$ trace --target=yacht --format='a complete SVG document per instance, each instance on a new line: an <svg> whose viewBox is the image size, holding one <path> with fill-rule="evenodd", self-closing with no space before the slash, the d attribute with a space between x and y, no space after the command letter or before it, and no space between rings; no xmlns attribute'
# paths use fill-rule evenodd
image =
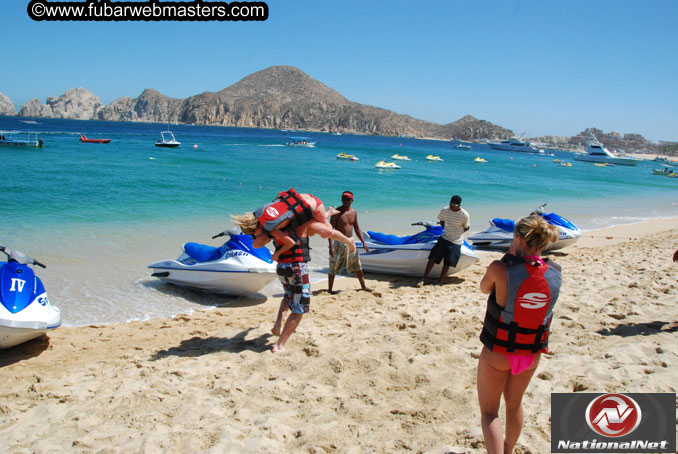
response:
<svg viewBox="0 0 678 454"><path fill-rule="evenodd" d="M488 145L493 149L508 151L524 152L531 153L544 154L544 150L535 148L528 142L522 141L515 137L510 139L504 140L500 142L489 142Z"/></svg>
<svg viewBox="0 0 678 454"><path fill-rule="evenodd" d="M574 160L598 163L615 164L619 165L636 166L640 161L637 159L631 157L621 156L616 156L604 147L595 137L591 137L587 142L586 154L574 154Z"/></svg>

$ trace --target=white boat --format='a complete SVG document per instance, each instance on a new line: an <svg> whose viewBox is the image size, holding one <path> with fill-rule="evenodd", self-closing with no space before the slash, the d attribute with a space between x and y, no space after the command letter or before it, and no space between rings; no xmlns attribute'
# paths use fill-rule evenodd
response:
<svg viewBox="0 0 678 454"><path fill-rule="evenodd" d="M338 159L346 160L357 161L360 159L355 156L356 155L351 155L341 152L335 157Z"/></svg>
<svg viewBox="0 0 678 454"><path fill-rule="evenodd" d="M521 152L543 154L545 153L543 149L539 149L534 147L528 142L522 141L515 137L510 139L504 140L500 142L489 142L488 145L493 149L508 151Z"/></svg>
<svg viewBox="0 0 678 454"><path fill-rule="evenodd" d="M0 246L0 251L7 255L9 261L0 263L0 349L9 348L43 335L49 330L57 328L61 325L61 317L60 310L51 304L41 280L35 274L30 265L45 266L33 258L4 246Z"/></svg>
<svg viewBox="0 0 678 454"><path fill-rule="evenodd" d="M615 156L608 150L594 137L590 137L587 144L586 154L575 154L573 159L580 161L599 163L614 164L630 166L635 166L641 161L631 157L619 156Z"/></svg>
<svg viewBox="0 0 678 454"><path fill-rule="evenodd" d="M469 145L461 144L459 144L455 146L455 149L462 150L470 150L473 148Z"/></svg>
<svg viewBox="0 0 678 454"><path fill-rule="evenodd" d="M368 231L365 242L371 252L365 253L361 243L357 244L359 255L363 270L369 272L402 275L417 277L422 277L424 273L430 251L436 243L438 238L442 233L442 227L424 223L416 223L415 225L424 225L427 229L414 235L400 237L376 232ZM479 261L479 258L471 247L464 242L461 249L461 256L456 266L449 268L448 275L455 274ZM433 267L429 275L431 278L439 277L442 270L442 263Z"/></svg>
<svg viewBox="0 0 678 454"><path fill-rule="evenodd" d="M37 133L33 133L25 131L23 132L4 132L0 133L0 145L5 146L32 147L43 147L43 141L37 137Z"/></svg>
<svg viewBox="0 0 678 454"><path fill-rule="evenodd" d="M375 165L376 168L381 169L401 169L401 166L398 165L393 162L386 162L382 160L382 161L377 162Z"/></svg>
<svg viewBox="0 0 678 454"><path fill-rule="evenodd" d="M271 261L271 252L265 247L256 249L252 248L252 240L250 236L231 232L223 232L213 238L228 234L232 238L220 247L216 247L195 243L186 243L183 247L183 253L175 260L162 260L148 266L154 271L152 275L166 282L203 291L241 296L257 292L277 278L275 263Z"/></svg>
<svg viewBox="0 0 678 454"><path fill-rule="evenodd" d="M308 137L294 136L296 137L288 137L286 141L286 146L295 147L314 147L317 142L312 142L310 138Z"/></svg>
<svg viewBox="0 0 678 454"><path fill-rule="evenodd" d="M430 161L436 161L443 162L443 159L438 156L436 156L431 154L427 156L426 155L426 159Z"/></svg>
<svg viewBox="0 0 678 454"><path fill-rule="evenodd" d="M495 218L489 221L490 227L484 231L473 234L467 237L474 247L498 250L505 250L509 248L513 240L515 228L515 221L503 218ZM550 244L545 250L557 250L572 245L581 237L582 233L580 229L567 219L555 213L544 213L545 203L530 214L542 216L549 223L557 227L559 231L559 239L555 242Z"/></svg>
<svg viewBox="0 0 678 454"><path fill-rule="evenodd" d="M167 130L161 132L161 139L156 142L155 146L161 147L165 147L172 148L177 147L182 143L178 142L171 131Z"/></svg>
<svg viewBox="0 0 678 454"><path fill-rule="evenodd" d="M398 155L400 154L395 154L391 156L392 159L409 161L411 160L408 156Z"/></svg>
<svg viewBox="0 0 678 454"><path fill-rule="evenodd" d="M486 161L485 159L480 157L476 157L474 160L475 163L487 163L487 159Z"/></svg>

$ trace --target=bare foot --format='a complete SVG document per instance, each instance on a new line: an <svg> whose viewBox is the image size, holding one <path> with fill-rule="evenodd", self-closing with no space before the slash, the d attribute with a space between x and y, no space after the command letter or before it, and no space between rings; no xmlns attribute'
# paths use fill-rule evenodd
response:
<svg viewBox="0 0 678 454"><path fill-rule="evenodd" d="M351 237L349 240L348 248L350 253L352 254L356 252L355 239Z"/></svg>
<svg viewBox="0 0 678 454"><path fill-rule="evenodd" d="M362 291L369 292L371 293L372 291L372 289L365 287L361 288Z"/></svg>
<svg viewBox="0 0 678 454"><path fill-rule="evenodd" d="M280 326L276 325L275 324L271 331L273 335L277 336L279 337L281 333L280 328Z"/></svg>
<svg viewBox="0 0 678 454"><path fill-rule="evenodd" d="M272 351L274 353L282 353L287 352L287 350L284 346L276 344L273 346Z"/></svg>
<svg viewBox="0 0 678 454"><path fill-rule="evenodd" d="M338 294L339 292L340 291L332 290L328 290L328 293L332 295Z"/></svg>
<svg viewBox="0 0 678 454"><path fill-rule="evenodd" d="M424 286L424 280L420 280L422 281L417 282L416 285L417 288L420 288Z"/></svg>

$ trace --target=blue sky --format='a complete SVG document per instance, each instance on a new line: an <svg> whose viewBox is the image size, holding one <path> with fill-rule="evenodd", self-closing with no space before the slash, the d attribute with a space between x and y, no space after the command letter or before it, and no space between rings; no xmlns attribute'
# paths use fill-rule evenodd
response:
<svg viewBox="0 0 678 454"><path fill-rule="evenodd" d="M29 99L56 96L79 85L93 91L105 105L122 96L136 97L146 88L154 88L167 96L182 98L206 91L218 91L254 72L275 65L294 65L353 101L380 107L425 120L448 124L468 114L528 135L573 135L590 126L622 133L638 133L653 141L678 139L678 1L588 0L584 1L522 0L371 1L269 0L269 19L264 22L33 22L26 13L27 0L3 0L0 6L1 54L0 91L11 98L18 108Z"/></svg>

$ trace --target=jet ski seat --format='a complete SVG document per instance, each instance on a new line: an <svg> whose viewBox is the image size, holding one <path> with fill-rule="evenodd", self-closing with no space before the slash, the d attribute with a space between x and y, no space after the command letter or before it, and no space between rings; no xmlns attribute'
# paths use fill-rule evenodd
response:
<svg viewBox="0 0 678 454"><path fill-rule="evenodd" d="M498 218L494 218L492 221L494 225L498 228L507 232L514 232L515 230L515 221L514 221L510 219Z"/></svg>
<svg viewBox="0 0 678 454"><path fill-rule="evenodd" d="M222 256L222 249L219 247L215 247L192 242L184 244L183 248L185 253L195 260L199 262L206 262L215 260Z"/></svg>

